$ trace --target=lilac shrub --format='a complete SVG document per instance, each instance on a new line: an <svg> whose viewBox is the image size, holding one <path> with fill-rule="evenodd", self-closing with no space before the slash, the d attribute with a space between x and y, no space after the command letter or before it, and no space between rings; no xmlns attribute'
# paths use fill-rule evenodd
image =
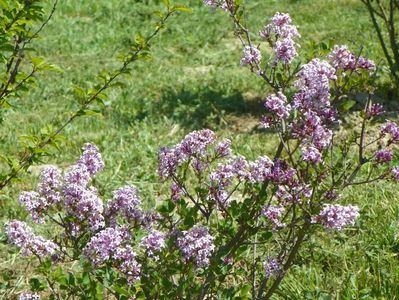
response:
<svg viewBox="0 0 399 300"><path fill-rule="evenodd" d="M243 44L243 55L240 64L268 83L274 91L265 97L265 113L260 122L279 142L274 154L264 153L252 160L234 152L230 140L220 140L213 131L206 129L190 132L178 144L160 148L157 172L161 181L168 187L167 194L161 194L162 200L154 209L146 210L137 187L127 185L116 189L106 201L92 181L105 166L98 148L92 144L85 144L81 158L64 171L51 166L43 171L36 191L21 192L20 202L38 226L55 225L48 239L38 235L24 222L14 220L5 225L8 241L21 249L21 255L36 257L53 298L62 299L69 296L103 298L107 295L120 299L223 299L238 298L269 299L278 289L284 277L300 256L302 246L316 231L325 230L328 235L355 225L362 213L359 207L347 203L345 188L385 180L399 181L399 166L394 165L395 147L399 142L399 125L386 119L376 136L368 136L366 127L383 116L384 108L369 97L361 114L359 128L352 130L352 137L342 136L340 120L346 112L339 105L347 100L358 76L371 76L376 67L371 60L354 54L345 46L335 46L327 56L299 63L299 32L289 14L276 13L260 31L260 37L271 49L271 54L263 54L253 42L249 30L243 26L239 5L230 1L208 1L204 3L214 9L220 8L231 17L237 35Z"/></svg>

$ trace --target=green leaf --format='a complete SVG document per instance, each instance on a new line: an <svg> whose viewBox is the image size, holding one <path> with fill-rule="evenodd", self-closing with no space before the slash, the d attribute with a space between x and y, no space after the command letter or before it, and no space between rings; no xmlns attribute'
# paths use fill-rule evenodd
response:
<svg viewBox="0 0 399 300"><path fill-rule="evenodd" d="M178 5L173 6L172 10L177 11L186 12L191 13L192 11L192 9L184 5L182 5L178 4Z"/></svg>
<svg viewBox="0 0 399 300"><path fill-rule="evenodd" d="M170 1L168 0L164 0L162 1L164 5L168 8L170 7Z"/></svg>
<svg viewBox="0 0 399 300"><path fill-rule="evenodd" d="M100 111L96 110L82 110L84 109L80 110L77 113L78 116L102 116L102 113Z"/></svg>
<svg viewBox="0 0 399 300"><path fill-rule="evenodd" d="M340 109L342 112L346 112L350 110L356 103L356 101L348 99L346 100L344 100L340 105Z"/></svg>

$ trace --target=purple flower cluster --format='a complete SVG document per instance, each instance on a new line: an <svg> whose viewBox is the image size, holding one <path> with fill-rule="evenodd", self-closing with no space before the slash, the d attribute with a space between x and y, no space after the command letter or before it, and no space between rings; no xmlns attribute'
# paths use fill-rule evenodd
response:
<svg viewBox="0 0 399 300"><path fill-rule="evenodd" d="M302 144L302 156L304 160L314 163L318 163L322 162L322 150L327 148L331 142L333 134L329 126L335 119L336 111L331 105L330 100L330 81L336 79L335 70L328 62L317 59L313 59L309 63L304 65L298 73L298 78L295 84L299 90L293 97L293 106L298 112L298 117L288 126L291 128L293 137L299 139Z"/></svg>
<svg viewBox="0 0 399 300"><path fill-rule="evenodd" d="M196 267L206 267L209 263L209 259L213 252L215 247L213 242L214 238L209 233L207 228L202 226L196 226L187 231L183 231L181 236L177 238L177 244L187 262L192 258L195 262Z"/></svg>
<svg viewBox="0 0 399 300"><path fill-rule="evenodd" d="M296 44L293 40L289 38L285 38L285 39L277 41L274 48L276 59L277 61L281 61L284 64L290 64L293 60L298 54L296 48Z"/></svg>
<svg viewBox="0 0 399 300"><path fill-rule="evenodd" d="M275 114L277 117L285 119L289 117L291 109L291 105L287 104L287 99L283 93L279 92L278 91L277 95L272 95L266 98L265 105L265 106L270 112Z"/></svg>
<svg viewBox="0 0 399 300"><path fill-rule="evenodd" d="M165 241L166 237L165 234L159 231L155 230L151 230L149 234L141 240L141 246L145 249L147 254L151 257L153 256L163 248L166 246Z"/></svg>
<svg viewBox="0 0 399 300"><path fill-rule="evenodd" d="M38 191L42 197L46 198L49 205L60 202L61 197L60 193L62 178L60 170L58 168L50 166L42 170L40 177L40 181L38 185Z"/></svg>
<svg viewBox="0 0 399 300"><path fill-rule="evenodd" d="M257 160L253 162L249 162L249 166L248 179L251 183L261 183L269 180L272 176L272 169L274 165L273 161L268 157L266 156L262 156L257 159Z"/></svg>
<svg viewBox="0 0 399 300"><path fill-rule="evenodd" d="M342 230L346 226L350 225L354 225L355 221L359 215L359 207L350 205L348 206L334 205L326 204L322 210L319 215L314 218L313 221L319 223L323 225L329 229Z"/></svg>
<svg viewBox="0 0 399 300"><path fill-rule="evenodd" d="M292 20L288 14L278 12L271 18L271 22L264 27L265 28L258 33L264 39L268 40L273 46L273 50L275 54L276 62L281 62L284 64L290 64L297 55L297 45L293 39L300 37L296 26L291 24Z"/></svg>
<svg viewBox="0 0 399 300"><path fill-rule="evenodd" d="M57 168L53 167L46 167L41 173L40 177L40 181L38 185L38 192L32 191L26 192L22 192L19 197L19 201L25 208L30 214L34 222L39 223L44 223L44 216L48 209L53 205L60 202L61 196L60 192L61 182L61 176L60 172Z"/></svg>
<svg viewBox="0 0 399 300"><path fill-rule="evenodd" d="M129 245L123 247L118 247L115 251L113 258L119 271L125 274L127 278L128 284L131 285L136 281L140 279L141 265L136 259L137 254L133 250L133 248Z"/></svg>
<svg viewBox="0 0 399 300"><path fill-rule="evenodd" d="M40 196L40 194L34 191L29 191L31 192L21 192L19 199L20 204L24 206L25 208L30 214L34 222L39 223L44 223L43 214L47 209L49 205L45 198Z"/></svg>
<svg viewBox="0 0 399 300"><path fill-rule="evenodd" d="M272 224L273 225L273 229L278 229L286 226L286 224L282 223L280 220L283 215L286 209L282 206L270 205L266 206L262 209L262 215L266 217Z"/></svg>
<svg viewBox="0 0 399 300"><path fill-rule="evenodd" d="M396 123L391 121L387 121L381 128L381 135L384 136L388 135L390 142L397 143L395 142L399 142L399 127Z"/></svg>
<svg viewBox="0 0 399 300"><path fill-rule="evenodd" d="M225 140L220 142L216 145L215 150L217 157L227 157L231 155L231 140L227 139Z"/></svg>
<svg viewBox="0 0 399 300"><path fill-rule="evenodd" d="M99 232L94 236L90 240L83 250L83 252L87 259L95 266L99 266L107 262L112 262L117 269L126 275L129 283L130 284L139 279L141 265L136 261L136 254L130 245L126 245L131 239L128 229L125 227L109 227Z"/></svg>
<svg viewBox="0 0 399 300"><path fill-rule="evenodd" d="M371 71L375 71L375 66L374 62L366 58L361 56L357 57L349 51L347 45L335 45L333 50L328 56L329 59L334 68L338 71L338 70L347 71L347 70L354 71L362 70Z"/></svg>
<svg viewBox="0 0 399 300"><path fill-rule="evenodd" d="M101 154L96 146L90 143L87 143L83 148L83 153L79 160L77 161L77 165L84 165L91 176L93 176L103 169L104 167L104 162L103 162Z"/></svg>
<svg viewBox="0 0 399 300"><path fill-rule="evenodd" d="M94 187L87 187L74 184L64 186L64 202L67 213L71 216L75 217L81 222L87 221L89 226L92 231L96 231L101 228L105 227L105 223L103 213L104 208L102 200L99 197L97 191Z"/></svg>
<svg viewBox="0 0 399 300"><path fill-rule="evenodd" d="M159 159L158 172L159 176L163 178L167 178L172 176L176 173L176 168L191 158L195 158L200 160L206 156L208 148L210 145L214 144L215 140L215 136L214 132L208 129L203 129L203 130L191 132L183 139L181 143L171 148L162 148L159 153Z"/></svg>
<svg viewBox="0 0 399 300"><path fill-rule="evenodd" d="M330 108L330 80L336 80L335 69L326 61L314 59L307 64L303 65L298 74L298 79L295 84L299 88L299 92L294 97L294 106L301 111L306 111L310 110L321 116L325 116L324 114L326 109Z"/></svg>
<svg viewBox="0 0 399 300"><path fill-rule="evenodd" d="M367 112L366 116L367 118L371 118L374 117L379 116L385 113L385 111L382 105L378 103L373 103L370 108Z"/></svg>
<svg viewBox="0 0 399 300"><path fill-rule="evenodd" d="M261 156L255 161L248 162L243 156L237 156L226 164L222 164L213 172L209 175L210 183L210 198L217 201L220 204L227 205L233 189L229 189L232 185L235 179L237 183L244 182L254 184L269 182L276 185L280 190L285 189L284 198L287 202L298 201L301 197L309 194L308 188L301 186L295 178L296 176L296 171L288 166L284 161L278 160L274 162L266 156ZM280 196L283 197L282 193Z"/></svg>
<svg viewBox="0 0 399 300"><path fill-rule="evenodd" d="M5 231L9 241L22 249L22 255L27 256L36 255L40 257L49 256L54 256L59 248L54 242L45 239L41 236L35 235L33 231L26 223L21 221L13 220L6 224L6 228Z"/></svg>
<svg viewBox="0 0 399 300"><path fill-rule="evenodd" d="M376 151L375 156L375 160L379 163L386 163L392 161L393 157L393 153L392 152L390 149L384 149Z"/></svg>
<svg viewBox="0 0 399 300"><path fill-rule="evenodd" d="M33 293L22 292L24 293L20 294L18 299L21 300L40 300L40 295L36 293L32 294Z"/></svg>
<svg viewBox="0 0 399 300"><path fill-rule="evenodd" d="M304 161L307 161L313 163L318 163L322 162L322 156L320 152L317 148L312 146L307 146L309 147L303 147L302 150L302 157Z"/></svg>
<svg viewBox="0 0 399 300"><path fill-rule="evenodd" d="M111 224L115 224L117 216L122 216L129 222L135 221L139 221L143 218L143 213L140 207L141 202L141 198L139 196L138 191L135 187L131 186L126 186L120 188L113 192L113 199L108 202L104 213L107 218Z"/></svg>
<svg viewBox="0 0 399 300"><path fill-rule="evenodd" d="M277 259L273 258L274 257L269 257L265 262L264 260L263 267L264 267L265 275L267 278L273 276L277 276L281 273L282 269L281 265L280 264Z"/></svg>
<svg viewBox="0 0 399 300"><path fill-rule="evenodd" d="M271 19L271 22L264 27L265 28L258 33L264 39L270 39L274 35L278 37L285 38L290 38L292 39L300 36L297 29L295 25L292 25L292 20L289 14L277 12Z"/></svg>
<svg viewBox="0 0 399 300"><path fill-rule="evenodd" d="M391 171L392 177L394 180L399 181L399 167L393 167Z"/></svg>
<svg viewBox="0 0 399 300"><path fill-rule="evenodd" d="M117 249L121 246L123 242L130 239L129 233L126 228L118 227L116 228L110 227L102 230L92 237L84 249L84 255L90 260L92 264L97 266L102 264L111 259Z"/></svg>
<svg viewBox="0 0 399 300"><path fill-rule="evenodd" d="M89 143L84 146L82 155L75 165L69 168L65 174L62 192L65 208L68 214L83 222L87 221L92 231L96 231L105 226L103 211L104 210L103 203L94 187L89 187L88 185L92 177L104 168L104 163L99 152L97 147Z"/></svg>
<svg viewBox="0 0 399 300"><path fill-rule="evenodd" d="M219 165L217 169L209 175L209 179L211 183L210 188L210 198L214 200L219 204L224 205L228 204L228 194L227 190L232 184L234 179L240 180L248 176L247 170L248 168L248 164L245 158L241 156L238 156L230 160L231 161L226 164Z"/></svg>
<svg viewBox="0 0 399 300"><path fill-rule="evenodd" d="M253 46L245 46L243 50L243 55L240 62L241 64L241 66L247 65L251 65L253 64L258 65L260 62L262 57L260 52L259 49L258 49Z"/></svg>

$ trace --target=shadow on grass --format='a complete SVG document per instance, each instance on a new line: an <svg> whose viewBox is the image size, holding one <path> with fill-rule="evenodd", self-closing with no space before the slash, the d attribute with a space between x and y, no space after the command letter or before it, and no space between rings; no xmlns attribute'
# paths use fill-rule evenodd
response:
<svg viewBox="0 0 399 300"><path fill-rule="evenodd" d="M184 88L177 90L171 89L163 90L156 100L141 101L141 104L135 103L135 111L133 114L122 107L112 112L113 117L115 121L122 125L130 125L134 122L149 118L162 119L164 116L188 130L196 130L204 128L214 128L230 125L226 118L233 117L238 120L250 117L258 119L264 111L262 98L258 95L243 94L241 91L228 91L212 90L211 88L197 89L188 89Z"/></svg>

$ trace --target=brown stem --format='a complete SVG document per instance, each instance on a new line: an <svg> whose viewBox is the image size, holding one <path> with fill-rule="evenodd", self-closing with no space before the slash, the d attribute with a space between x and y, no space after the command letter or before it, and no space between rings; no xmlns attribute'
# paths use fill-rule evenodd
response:
<svg viewBox="0 0 399 300"><path fill-rule="evenodd" d="M285 276L285 275L287 271L292 265L295 258L305 237L306 237L307 231L310 225L310 221L306 221L306 222L301 229L299 233L295 243L291 250L289 255L285 263L281 272L277 277L270 288L269 289L264 297L265 298L262 298L263 292L261 289L258 294L258 299L270 299L270 298L278 287Z"/></svg>

